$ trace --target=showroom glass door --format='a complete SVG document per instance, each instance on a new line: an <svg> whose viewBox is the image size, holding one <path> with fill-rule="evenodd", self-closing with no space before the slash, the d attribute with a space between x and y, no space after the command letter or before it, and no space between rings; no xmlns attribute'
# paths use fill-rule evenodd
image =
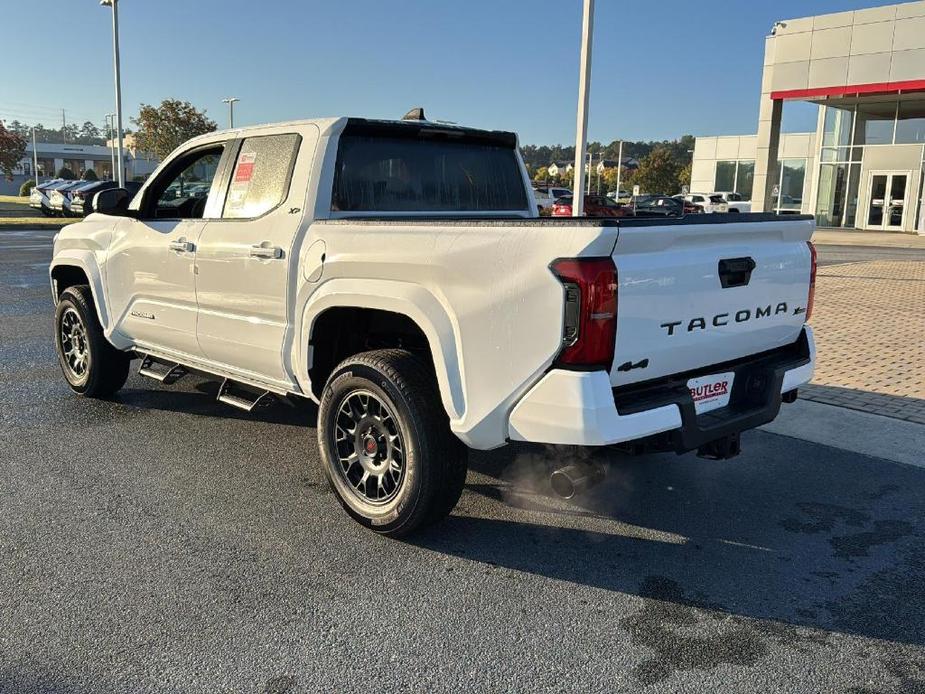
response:
<svg viewBox="0 0 925 694"><path fill-rule="evenodd" d="M909 175L905 173L885 173L871 172L868 190L868 208L865 228L879 230L900 230L904 229L905 214Z"/></svg>

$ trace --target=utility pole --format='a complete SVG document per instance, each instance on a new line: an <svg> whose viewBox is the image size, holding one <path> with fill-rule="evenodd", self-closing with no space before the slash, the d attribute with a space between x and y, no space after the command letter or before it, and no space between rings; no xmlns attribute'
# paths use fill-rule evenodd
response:
<svg viewBox="0 0 925 694"><path fill-rule="evenodd" d="M587 114L589 103L591 60L591 54L593 31L594 0L584 0L583 7L582 33L576 134L574 191L572 209L572 215L577 218L584 215L584 198L582 193L584 189L584 166L587 143Z"/></svg>
<svg viewBox="0 0 925 694"><path fill-rule="evenodd" d="M36 183L35 184L37 187L39 184L39 178L38 159L37 154L36 135L35 128L33 125L32 129L33 151L33 163Z"/></svg>
<svg viewBox="0 0 925 694"><path fill-rule="evenodd" d="M111 174L110 179L115 181L116 169L116 161L113 123L116 114L112 113L106 115L106 120L108 125L109 137L109 145L111 156Z"/></svg>
<svg viewBox="0 0 925 694"><path fill-rule="evenodd" d="M225 103L229 105L229 128L234 129L234 103L240 100L239 98L235 97L231 97L221 100Z"/></svg>
<svg viewBox="0 0 925 694"><path fill-rule="evenodd" d="M623 141L621 140L619 144L618 154L616 188L617 188L616 195L616 199L619 200L621 191L622 162L623 156Z"/></svg>
<svg viewBox="0 0 925 694"><path fill-rule="evenodd" d="M66 145L67 141L66 120L65 109L62 109L62 135L63 141Z"/></svg>
<svg viewBox="0 0 925 694"><path fill-rule="evenodd" d="M117 158L118 171L116 179L120 188L124 188L124 166L122 114L121 75L119 43L118 18L118 0L100 0L100 5L110 7L112 12L113 34L114 69L116 106L116 124Z"/></svg>

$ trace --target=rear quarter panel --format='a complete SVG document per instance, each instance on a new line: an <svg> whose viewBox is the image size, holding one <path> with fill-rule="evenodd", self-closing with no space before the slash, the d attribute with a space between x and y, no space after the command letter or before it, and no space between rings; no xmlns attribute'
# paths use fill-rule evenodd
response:
<svg viewBox="0 0 925 694"><path fill-rule="evenodd" d="M507 438L507 416L514 403L546 370L560 349L562 325L563 289L548 267L557 257L609 256L616 239L616 227L550 225L534 220L521 223L456 221L314 222L310 236L324 239L327 251L322 284L305 297L306 306L303 332L330 301L319 299L341 293L347 305L361 301L365 285L372 294L367 302L380 307L393 301L398 313L407 302L402 286L425 291L433 301L413 300L427 324L421 326L430 341L440 381L442 399L454 430L470 447L489 448L503 444Z"/></svg>

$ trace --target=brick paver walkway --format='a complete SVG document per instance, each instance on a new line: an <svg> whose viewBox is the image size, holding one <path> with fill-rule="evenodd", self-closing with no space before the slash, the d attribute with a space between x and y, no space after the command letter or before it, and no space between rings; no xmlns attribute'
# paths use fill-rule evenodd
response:
<svg viewBox="0 0 925 694"><path fill-rule="evenodd" d="M905 261L871 261L825 266L818 269L815 309L811 322L815 330L818 358L814 383L801 389L801 397L925 424L925 262Z"/></svg>

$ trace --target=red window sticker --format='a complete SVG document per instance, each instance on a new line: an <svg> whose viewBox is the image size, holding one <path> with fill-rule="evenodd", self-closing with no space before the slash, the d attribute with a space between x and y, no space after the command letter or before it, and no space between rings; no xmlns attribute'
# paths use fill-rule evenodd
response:
<svg viewBox="0 0 925 694"><path fill-rule="evenodd" d="M249 182L252 178L255 165L256 153L242 153L239 157L235 173L234 182L238 183L245 182Z"/></svg>

